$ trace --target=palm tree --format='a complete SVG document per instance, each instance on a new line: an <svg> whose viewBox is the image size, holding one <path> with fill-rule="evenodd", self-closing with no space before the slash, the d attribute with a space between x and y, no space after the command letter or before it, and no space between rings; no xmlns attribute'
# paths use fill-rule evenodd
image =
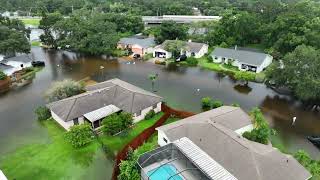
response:
<svg viewBox="0 0 320 180"><path fill-rule="evenodd" d="M154 87L155 81L157 80L158 76L158 74L149 74L148 78L151 80L152 84L152 91L155 92Z"/></svg>

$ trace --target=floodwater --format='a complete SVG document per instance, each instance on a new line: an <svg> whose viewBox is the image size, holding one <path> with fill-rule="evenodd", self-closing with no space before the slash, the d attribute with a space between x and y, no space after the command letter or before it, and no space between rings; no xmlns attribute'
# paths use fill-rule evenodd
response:
<svg viewBox="0 0 320 180"><path fill-rule="evenodd" d="M271 125L277 132L275 143L282 143L289 151L294 152L300 149L304 149L310 153L314 158L319 158L319 150L306 140L306 135L320 135L320 113L308 111L301 107L300 103L287 96L281 95L268 88L263 84L253 83L249 82L248 87L243 86L228 77L220 75L214 72L196 67L196 68L171 66L167 67L144 62L137 62L134 64L129 64L125 61L119 60L109 60L105 58L97 57L85 57L74 53L61 51L47 51L40 48L32 48L33 55L38 60L42 60L46 61L46 67L41 71L37 73L35 78L32 83L22 88L13 90L0 96L0 156L14 150L18 147L26 144L33 143L45 142L47 138L46 130L36 121L33 111L36 106L45 104L44 97L44 93L50 86L52 82L69 78L71 79L78 80L89 77L98 82L114 78L118 78L143 88L147 90L151 90L151 83L148 79L149 73L157 73L159 76L155 86L158 94L162 96L169 105L177 108L195 112L201 112L201 106L200 102L202 97L210 96L214 99L222 100L226 104L239 103L244 110L248 111L253 107L260 107L263 111ZM110 161L103 163L98 160L94 164L100 164L98 169L91 168L89 172L93 174L98 174L102 177L110 177L111 168ZM297 117L295 125L291 126L293 117Z"/></svg>

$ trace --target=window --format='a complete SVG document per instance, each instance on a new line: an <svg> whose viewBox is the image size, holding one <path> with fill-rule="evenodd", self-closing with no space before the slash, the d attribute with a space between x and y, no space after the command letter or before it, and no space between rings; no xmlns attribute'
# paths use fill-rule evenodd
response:
<svg viewBox="0 0 320 180"><path fill-rule="evenodd" d="M195 56L195 53L193 52L192 51L191 56Z"/></svg>
<svg viewBox="0 0 320 180"><path fill-rule="evenodd" d="M73 119L74 126L75 125L79 125L79 123L78 118L77 118Z"/></svg>
<svg viewBox="0 0 320 180"><path fill-rule="evenodd" d="M215 57L216 61L218 58L216 55Z"/></svg>
<svg viewBox="0 0 320 180"><path fill-rule="evenodd" d="M163 140L166 144L168 142L166 138L163 138Z"/></svg>

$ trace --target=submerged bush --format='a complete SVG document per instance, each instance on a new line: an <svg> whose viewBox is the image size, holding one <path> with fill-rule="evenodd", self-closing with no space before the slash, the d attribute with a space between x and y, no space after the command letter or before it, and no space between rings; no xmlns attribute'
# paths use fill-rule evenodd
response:
<svg viewBox="0 0 320 180"><path fill-rule="evenodd" d="M0 80L4 80L8 77L7 76L3 71L0 71Z"/></svg>
<svg viewBox="0 0 320 180"><path fill-rule="evenodd" d="M72 146L77 148L82 147L86 145L92 141L93 137L93 133L90 125L86 123L85 124L77 125L75 125L71 127L69 132L66 133L66 137L68 141L72 144Z"/></svg>
<svg viewBox="0 0 320 180"><path fill-rule="evenodd" d="M198 62L198 60L194 57L188 57L186 61L189 66L197 66Z"/></svg>
<svg viewBox="0 0 320 180"><path fill-rule="evenodd" d="M36 116L37 114L37 119L40 120L40 121L49 119L51 116L50 110L46 107L44 106L40 106L36 108L35 111Z"/></svg>
<svg viewBox="0 0 320 180"><path fill-rule="evenodd" d="M52 102L67 98L81 93L85 92L85 89L83 84L82 83L70 80L66 80L59 82L55 82L46 93L46 97L49 102Z"/></svg>
<svg viewBox="0 0 320 180"><path fill-rule="evenodd" d="M156 113L155 112L153 109L151 110L145 115L145 119L150 119L154 117Z"/></svg>
<svg viewBox="0 0 320 180"><path fill-rule="evenodd" d="M206 97L202 98L201 102L202 108L211 108L211 104L212 100L210 97Z"/></svg>

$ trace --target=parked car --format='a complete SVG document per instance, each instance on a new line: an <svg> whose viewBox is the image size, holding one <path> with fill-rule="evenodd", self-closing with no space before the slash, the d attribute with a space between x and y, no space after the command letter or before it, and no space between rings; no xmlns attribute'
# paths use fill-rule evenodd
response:
<svg viewBox="0 0 320 180"><path fill-rule="evenodd" d="M31 63L33 67L40 66L45 66L45 62L43 61L32 61Z"/></svg>
<svg viewBox="0 0 320 180"><path fill-rule="evenodd" d="M180 55L177 59L176 57L176 61L184 61L188 58L187 57L184 53L183 55Z"/></svg>
<svg viewBox="0 0 320 180"><path fill-rule="evenodd" d="M141 57L141 55L139 54L134 54L133 57L135 59L140 59Z"/></svg>

